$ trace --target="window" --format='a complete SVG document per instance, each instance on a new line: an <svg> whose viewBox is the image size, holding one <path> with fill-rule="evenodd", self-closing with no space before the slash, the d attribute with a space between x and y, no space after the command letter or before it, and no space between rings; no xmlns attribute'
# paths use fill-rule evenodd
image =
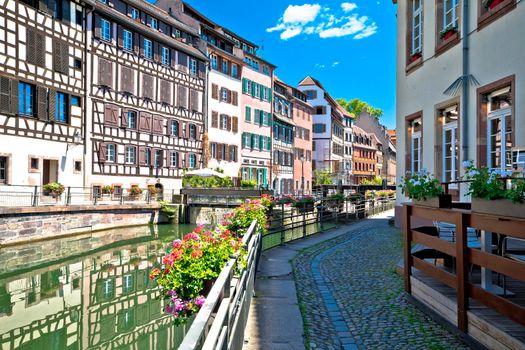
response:
<svg viewBox="0 0 525 350"><path fill-rule="evenodd" d="M190 59L190 71L191 75L197 76L197 61L194 59Z"/></svg>
<svg viewBox="0 0 525 350"><path fill-rule="evenodd" d="M179 122L174 120L172 121L171 122L171 135L174 136L178 136L179 134Z"/></svg>
<svg viewBox="0 0 525 350"><path fill-rule="evenodd" d="M226 88L222 88L221 91L221 101L226 102L228 102L228 90Z"/></svg>
<svg viewBox="0 0 525 350"><path fill-rule="evenodd" d="M512 167L511 150L513 146L512 139L512 104L509 87L491 93L488 97L487 138L487 164L490 169L496 169L507 170Z"/></svg>
<svg viewBox="0 0 525 350"><path fill-rule="evenodd" d="M173 152L171 153L170 162L170 166L173 167L178 167L179 161L179 156L177 152Z"/></svg>
<svg viewBox="0 0 525 350"><path fill-rule="evenodd" d="M220 128L224 130L228 130L229 118L227 115L221 114L220 121Z"/></svg>
<svg viewBox="0 0 525 350"><path fill-rule="evenodd" d="M196 155L194 154L189 154L188 160L189 160L188 168L192 169L196 167Z"/></svg>
<svg viewBox="0 0 525 350"><path fill-rule="evenodd" d="M132 51L133 49L133 33L127 30L123 30L123 47L125 50Z"/></svg>
<svg viewBox="0 0 525 350"><path fill-rule="evenodd" d="M222 61L222 68L221 66L222 73L227 74L229 73L228 62L229 61L223 60Z"/></svg>
<svg viewBox="0 0 525 350"><path fill-rule="evenodd" d="M143 52L144 50L144 57L151 59L153 58L153 52L152 41L148 39L144 39Z"/></svg>
<svg viewBox="0 0 525 350"><path fill-rule="evenodd" d="M81 172L82 170L82 162L80 161L75 161L74 164L74 171L77 172Z"/></svg>
<svg viewBox="0 0 525 350"><path fill-rule="evenodd" d="M412 36L411 40L412 44L411 53L413 55L422 51L422 30L423 0L412 0Z"/></svg>
<svg viewBox="0 0 525 350"><path fill-rule="evenodd" d="M140 18L140 14L138 10L134 8L131 8L131 10L130 14L132 19L136 20Z"/></svg>
<svg viewBox="0 0 525 350"><path fill-rule="evenodd" d="M56 109L55 120L60 122L67 123L68 121L68 95L64 93L60 92L56 92Z"/></svg>
<svg viewBox="0 0 525 350"><path fill-rule="evenodd" d="M452 28L457 28L458 24L458 19L457 12L458 4L459 0L444 0L443 17L443 29Z"/></svg>
<svg viewBox="0 0 525 350"><path fill-rule="evenodd" d="M270 75L270 71L268 66L267 65L263 65L263 74L268 75Z"/></svg>
<svg viewBox="0 0 525 350"><path fill-rule="evenodd" d="M134 281L134 276L131 274L127 274L123 276L123 292L126 293L130 293L134 288L133 289ZM129 318L127 317L128 313L126 313L126 319Z"/></svg>
<svg viewBox="0 0 525 350"><path fill-rule="evenodd" d="M410 150L411 158L410 171L413 173L421 171L421 150L422 146L421 141L422 140L421 133L422 129L421 128L421 119L418 118L412 121L410 126L411 130L410 145Z"/></svg>
<svg viewBox="0 0 525 350"><path fill-rule="evenodd" d="M70 100L71 106L80 107L81 105L80 106L81 101L79 96L70 96Z"/></svg>
<svg viewBox="0 0 525 350"><path fill-rule="evenodd" d="M307 96L308 101L309 100L318 98L317 97L317 91L315 90L306 90L305 92Z"/></svg>
<svg viewBox="0 0 525 350"><path fill-rule="evenodd" d="M135 129L136 129L137 125L137 113L134 111L128 111L127 114L127 122L128 128Z"/></svg>
<svg viewBox="0 0 525 350"><path fill-rule="evenodd" d="M217 68L217 56L213 54L210 56L211 62L211 68L216 70Z"/></svg>
<svg viewBox="0 0 525 350"><path fill-rule="evenodd" d="M135 164L136 162L136 147L132 146L127 146L125 149L125 162L128 164Z"/></svg>
<svg viewBox="0 0 525 350"><path fill-rule="evenodd" d="M211 143L210 145L211 157L212 159L216 159L217 157L217 144L215 143Z"/></svg>
<svg viewBox="0 0 525 350"><path fill-rule="evenodd" d="M458 158L459 160L458 149L458 116L457 105L446 109L442 113L443 122L442 145L442 164L443 174L442 178L443 182L455 181L459 179Z"/></svg>
<svg viewBox="0 0 525 350"><path fill-rule="evenodd" d="M251 122L251 108L250 106L246 106L245 109L245 121L247 122Z"/></svg>
<svg viewBox="0 0 525 350"><path fill-rule="evenodd" d="M30 169L33 170L39 170L40 168L40 160L39 158L35 158L31 157L30 160Z"/></svg>
<svg viewBox="0 0 525 350"><path fill-rule="evenodd" d="M231 146L230 149L230 161L235 162L237 161L237 147L235 146Z"/></svg>
<svg viewBox="0 0 525 350"><path fill-rule="evenodd" d="M326 107L322 106L316 106L314 110L314 114L318 115L321 114L326 114Z"/></svg>
<svg viewBox="0 0 525 350"><path fill-rule="evenodd" d="M316 133L322 133L326 132L326 124L319 123L317 124L313 124L313 132Z"/></svg>
<svg viewBox="0 0 525 350"><path fill-rule="evenodd" d="M33 118L34 114L35 86L23 82L19 82L18 101L19 99L19 114L23 116L29 116Z"/></svg>
<svg viewBox="0 0 525 350"><path fill-rule="evenodd" d="M109 162L115 162L116 160L116 145L114 144L107 144L106 147L106 161Z"/></svg>
<svg viewBox="0 0 525 350"><path fill-rule="evenodd" d="M151 163L151 149L149 148L145 148L144 151L144 165L145 165L149 166Z"/></svg>
<svg viewBox="0 0 525 350"><path fill-rule="evenodd" d="M111 25L109 21L105 19L101 19L101 39L105 41L111 41Z"/></svg>
<svg viewBox="0 0 525 350"><path fill-rule="evenodd" d="M170 52L169 48L165 47L162 47L162 64L167 65L171 64L170 63Z"/></svg>
<svg viewBox="0 0 525 350"><path fill-rule="evenodd" d="M195 140L197 139L196 130L196 126L194 124L190 124L189 127L189 138L193 140Z"/></svg>
<svg viewBox="0 0 525 350"><path fill-rule="evenodd" d="M238 68L237 64L233 64L232 62L231 70L231 74L233 77L237 77L238 75Z"/></svg>
<svg viewBox="0 0 525 350"><path fill-rule="evenodd" d="M154 162L155 168L161 168L162 166L163 155L163 151L158 149L156 150L155 151L155 160Z"/></svg>
<svg viewBox="0 0 525 350"><path fill-rule="evenodd" d="M157 19L153 18L151 18L150 23L151 28L156 29L158 29L158 23Z"/></svg>

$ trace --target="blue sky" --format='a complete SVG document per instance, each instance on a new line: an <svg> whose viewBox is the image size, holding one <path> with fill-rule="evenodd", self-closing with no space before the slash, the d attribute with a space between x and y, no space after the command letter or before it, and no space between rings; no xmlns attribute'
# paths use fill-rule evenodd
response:
<svg viewBox="0 0 525 350"><path fill-rule="evenodd" d="M381 121L390 128L395 127L395 79L396 9L391 0L351 0L347 1L327 0L320 1L266 0L262 6L260 2L241 0L187 0L187 2L212 20L263 47L259 54L278 67L276 74L283 80L295 86L304 76L311 75L318 79L334 98L343 97L347 99L359 98L378 108L382 108L385 114Z"/></svg>

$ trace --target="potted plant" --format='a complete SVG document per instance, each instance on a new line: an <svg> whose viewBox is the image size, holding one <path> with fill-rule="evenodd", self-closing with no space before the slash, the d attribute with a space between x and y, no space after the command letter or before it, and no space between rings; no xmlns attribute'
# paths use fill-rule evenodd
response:
<svg viewBox="0 0 525 350"><path fill-rule="evenodd" d="M457 34L457 27L453 26L454 25L450 25L448 26L440 32L440 38L444 40L445 41L449 40L456 32Z"/></svg>
<svg viewBox="0 0 525 350"><path fill-rule="evenodd" d="M241 188L247 188L254 189L257 185L257 184L256 180L252 180L254 179L250 180L241 180Z"/></svg>
<svg viewBox="0 0 525 350"><path fill-rule="evenodd" d="M497 6L505 0L482 0L484 7L489 9L492 10Z"/></svg>
<svg viewBox="0 0 525 350"><path fill-rule="evenodd" d="M525 218L525 178L523 178L523 173L508 171L502 171L498 169L489 169L485 167L479 168L474 167L473 163L469 161L464 163L465 169L465 177L469 182L469 190L468 194L472 196L472 212L482 213L484 214Z"/></svg>
<svg viewBox="0 0 525 350"><path fill-rule="evenodd" d="M451 208L452 199L450 194L444 194L440 183L434 176L424 169L417 173L412 173L408 172L407 175L402 178L402 182L400 186L402 193L406 195L413 200L413 203L417 205L438 208Z"/></svg>
<svg viewBox="0 0 525 350"><path fill-rule="evenodd" d="M107 198L111 196L114 192L114 186L110 185L106 185L101 188L102 196Z"/></svg>
<svg viewBox="0 0 525 350"><path fill-rule="evenodd" d="M51 183L46 184L43 186L44 194L45 195L50 195L58 201L60 197L65 190L65 186L57 182L53 182Z"/></svg>
<svg viewBox="0 0 525 350"><path fill-rule="evenodd" d="M138 198L142 193L144 191L137 186L132 186L127 190L131 198L134 200L138 199Z"/></svg>
<svg viewBox="0 0 525 350"><path fill-rule="evenodd" d="M421 51L419 51L412 53L409 60L411 64L412 63L416 61L422 57L422 55Z"/></svg>
<svg viewBox="0 0 525 350"><path fill-rule="evenodd" d="M314 206L315 200L312 196L305 195L295 200L293 204L294 207L297 208L300 213L307 212L311 212L314 210Z"/></svg>

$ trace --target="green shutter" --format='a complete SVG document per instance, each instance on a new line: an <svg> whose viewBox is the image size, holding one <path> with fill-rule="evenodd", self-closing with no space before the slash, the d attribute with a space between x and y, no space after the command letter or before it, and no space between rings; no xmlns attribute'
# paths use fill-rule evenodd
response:
<svg viewBox="0 0 525 350"><path fill-rule="evenodd" d="M246 106L245 114L245 118L246 122L251 122L251 108L250 106Z"/></svg>
<svg viewBox="0 0 525 350"><path fill-rule="evenodd" d="M258 109L254 109L254 116L253 120L254 124L258 125L259 120L258 116L259 111Z"/></svg>
<svg viewBox="0 0 525 350"><path fill-rule="evenodd" d="M255 89L256 83L252 81L251 84L251 96L254 97L255 95Z"/></svg>
<svg viewBox="0 0 525 350"><path fill-rule="evenodd" d="M263 151L264 141L265 136L261 135L259 137L259 150L262 151Z"/></svg>
<svg viewBox="0 0 525 350"><path fill-rule="evenodd" d="M266 187L267 185L267 170L265 167L263 170L262 168L263 174L263 186Z"/></svg>
<svg viewBox="0 0 525 350"><path fill-rule="evenodd" d="M270 151L271 151L271 141L272 143L271 137L267 137L268 140L267 145L267 150Z"/></svg>
<svg viewBox="0 0 525 350"><path fill-rule="evenodd" d="M253 149L255 144L255 139L256 135L252 134L251 135L251 143L250 148Z"/></svg>
<svg viewBox="0 0 525 350"><path fill-rule="evenodd" d="M258 96L262 101L264 98L264 90L267 88L262 85L260 85L259 92L259 96Z"/></svg>
<svg viewBox="0 0 525 350"><path fill-rule="evenodd" d="M247 94L248 92L248 87L249 81L245 78L243 78L243 93Z"/></svg>
<svg viewBox="0 0 525 350"><path fill-rule="evenodd" d="M259 115L260 121L260 125L263 126L265 125L265 112L262 110L260 110L260 117Z"/></svg>
<svg viewBox="0 0 525 350"><path fill-rule="evenodd" d="M242 138L242 148L245 148L246 144L246 133L243 133Z"/></svg>
<svg viewBox="0 0 525 350"><path fill-rule="evenodd" d="M269 94L268 95L269 97L268 101L271 102L272 102L272 97L273 91L270 87L268 90L269 90Z"/></svg>

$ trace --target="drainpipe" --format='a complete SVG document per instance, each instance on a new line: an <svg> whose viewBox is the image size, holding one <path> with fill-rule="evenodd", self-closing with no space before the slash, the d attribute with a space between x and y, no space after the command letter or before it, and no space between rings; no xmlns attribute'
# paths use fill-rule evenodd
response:
<svg viewBox="0 0 525 350"><path fill-rule="evenodd" d="M469 68L469 1L462 1L463 6L462 21L462 31L463 35L462 46L462 90L461 113L462 128L461 135L461 155L460 160L463 161L468 160L469 137L468 136L469 125L468 115L469 103Z"/></svg>
<svg viewBox="0 0 525 350"><path fill-rule="evenodd" d="M84 46L85 44L84 53L83 78L84 80L84 100L82 105L83 113L83 165L83 188L87 187L87 177L86 175L88 170L87 157L87 141L88 137L87 132L87 126L88 120L92 122L92 118L88 118L88 101L90 101L89 94L89 87L91 83L87 81L87 73L89 57L88 42L88 15L94 11L95 3L88 1L86 3L86 9L84 12L83 24L84 28ZM89 169L91 169L91 164L89 164Z"/></svg>

